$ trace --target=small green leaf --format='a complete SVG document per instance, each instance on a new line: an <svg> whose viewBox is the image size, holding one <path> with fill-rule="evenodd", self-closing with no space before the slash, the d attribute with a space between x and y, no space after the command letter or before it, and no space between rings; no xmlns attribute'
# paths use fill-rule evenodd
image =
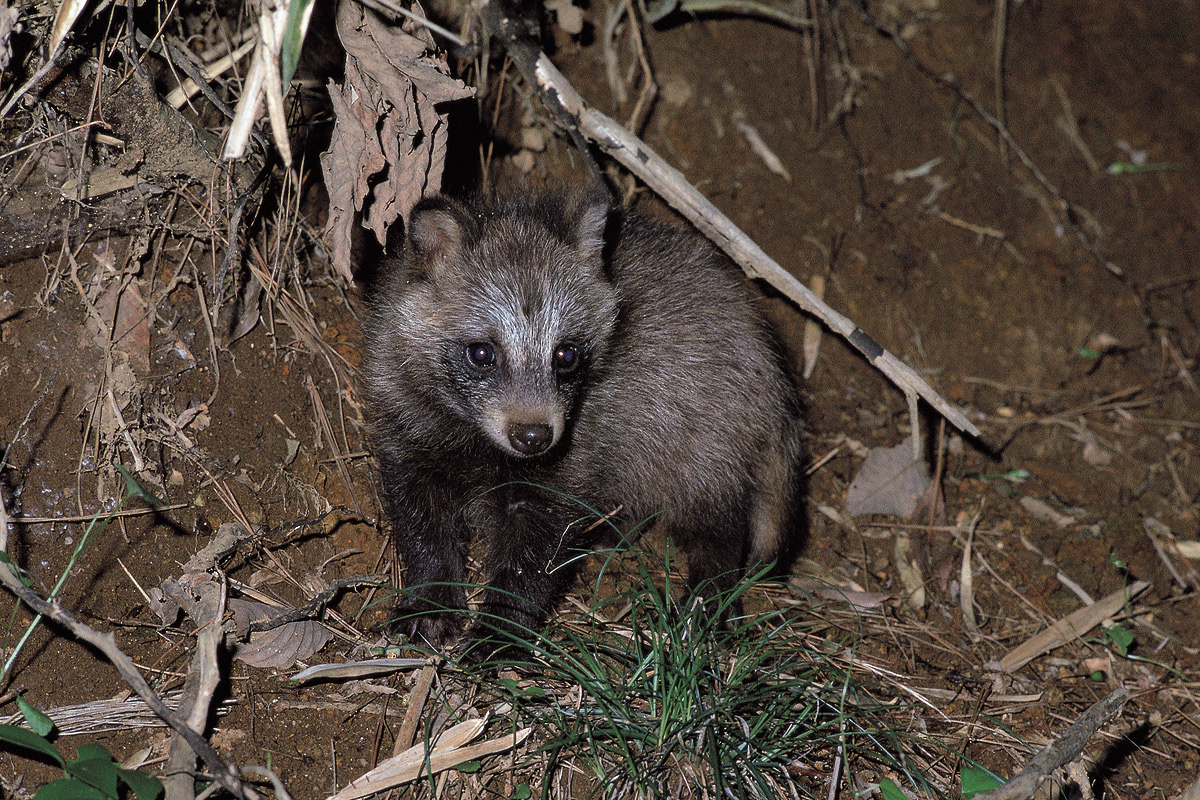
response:
<svg viewBox="0 0 1200 800"><path fill-rule="evenodd" d="M163 794L164 788L161 782L157 779L140 771L118 768L118 774L121 780L134 791L139 800L155 800Z"/></svg>
<svg viewBox="0 0 1200 800"><path fill-rule="evenodd" d="M124 467L119 464L114 464L115 467L125 480L126 488L126 499L135 497L139 498L153 506L157 506L164 505L164 501L151 494L140 485L137 481Z"/></svg>
<svg viewBox="0 0 1200 800"><path fill-rule="evenodd" d="M78 749L76 761L106 759L110 761L114 760L110 751L105 747L101 745L93 743L82 744Z"/></svg>
<svg viewBox="0 0 1200 800"><path fill-rule="evenodd" d="M1094 360L1099 358L1101 354L1097 351L1091 348L1085 347L1079 347L1075 349L1075 354L1080 357L1085 359Z"/></svg>
<svg viewBox="0 0 1200 800"><path fill-rule="evenodd" d="M454 767L456 771L463 773L471 774L480 771L483 762L477 760L464 762Z"/></svg>
<svg viewBox="0 0 1200 800"><path fill-rule="evenodd" d="M1106 628L1102 628L1103 633L1107 636L1118 653L1123 657L1128 656L1129 650L1134 641L1134 634L1123 626L1115 624Z"/></svg>
<svg viewBox="0 0 1200 800"><path fill-rule="evenodd" d="M11 572L27 587L32 586L32 579L23 575L19 569L12 562L6 552L0 550L0 563Z"/></svg>
<svg viewBox="0 0 1200 800"><path fill-rule="evenodd" d="M890 779L884 779L879 785L881 796L886 800L909 800L906 796L896 784Z"/></svg>
<svg viewBox="0 0 1200 800"><path fill-rule="evenodd" d="M42 737L48 737L54 728L54 721L27 701L19 694L16 699L17 704L26 722L35 734Z"/></svg>
<svg viewBox="0 0 1200 800"><path fill-rule="evenodd" d="M95 788L72 778L63 778L47 784L40 789L34 796L34 800L116 800L116 794L106 794Z"/></svg>
<svg viewBox="0 0 1200 800"><path fill-rule="evenodd" d="M1118 161L1110 164L1106 169L1107 174L1116 176L1171 170L1179 170L1183 168L1179 165L1169 162L1157 162L1140 164Z"/></svg>
<svg viewBox="0 0 1200 800"><path fill-rule="evenodd" d="M66 764L65 760L47 740L32 731L12 725L0 725L0 743L5 743L21 750L32 752L44 760L62 766Z"/></svg>
<svg viewBox="0 0 1200 800"><path fill-rule="evenodd" d="M528 784L521 783L517 785L510 796L510 800L529 800L533 794Z"/></svg>
<svg viewBox="0 0 1200 800"><path fill-rule="evenodd" d="M66 774L96 788L109 797L117 797L118 767L107 749L95 744L86 744L80 746L76 760L67 764L64 768Z"/></svg>
<svg viewBox="0 0 1200 800"><path fill-rule="evenodd" d="M976 795L996 788L1004 784L1002 780L989 771L979 767L964 767L960 774L962 793L964 800L969 800Z"/></svg>
<svg viewBox="0 0 1200 800"><path fill-rule="evenodd" d="M1025 469L1021 468L1015 468L1004 473L996 474L983 474L979 476L983 480L1005 480L1013 482L1021 482L1031 477L1032 473Z"/></svg>

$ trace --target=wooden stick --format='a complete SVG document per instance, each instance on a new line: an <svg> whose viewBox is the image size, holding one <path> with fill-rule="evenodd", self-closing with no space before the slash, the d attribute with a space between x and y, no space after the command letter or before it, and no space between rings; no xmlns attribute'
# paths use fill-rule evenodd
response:
<svg viewBox="0 0 1200 800"><path fill-rule="evenodd" d="M22 583L10 565L0 563L0 583L36 612L60 624L80 639L97 648L117 669L124 680L150 707L158 716L180 735L204 762L215 780L236 797L245 800L252 794L241 782L233 768L224 762L208 742L174 711L167 707L146 681L131 659L119 649L111 633L101 633L80 621L57 601L47 601Z"/></svg>
<svg viewBox="0 0 1200 800"><path fill-rule="evenodd" d="M1094 704L1077 719L1063 734L1032 758L1019 773L1002 786L976 796L976 800L1028 800L1056 769L1078 758L1089 740L1102 727L1116 717L1130 697L1129 690L1122 686Z"/></svg>

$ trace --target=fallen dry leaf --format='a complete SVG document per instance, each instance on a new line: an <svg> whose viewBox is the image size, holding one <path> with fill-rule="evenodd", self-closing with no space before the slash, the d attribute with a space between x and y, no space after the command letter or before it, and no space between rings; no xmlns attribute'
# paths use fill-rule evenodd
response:
<svg viewBox="0 0 1200 800"><path fill-rule="evenodd" d="M924 584L924 579L920 565L912 552L912 543L907 535L896 532L894 544L894 563L901 581L906 593L905 604L915 611L919 611L926 606L926 592Z"/></svg>
<svg viewBox="0 0 1200 800"><path fill-rule="evenodd" d="M142 376L148 375L150 367L150 330L147 304L136 281L123 286L121 279L112 279L95 300L94 305L101 318L112 325L112 330L100 330L95 319L87 318L88 329L96 345L103 350L107 350L110 340L114 351L126 353L129 364L136 374Z"/></svg>
<svg viewBox="0 0 1200 800"><path fill-rule="evenodd" d="M460 764L517 746L528 737L533 729L527 728L475 745L466 745L481 732L486 724L485 718L461 722L440 735L431 749L424 743L418 743L398 755L379 763L376 767L360 777L331 797L330 800L353 800L386 790L404 783L451 768Z"/></svg>
<svg viewBox="0 0 1200 800"><path fill-rule="evenodd" d="M1029 496L1022 496L1019 501L1023 508L1032 516L1042 521L1050 522L1061 528L1070 526L1078 521L1070 515L1061 513L1042 500Z"/></svg>
<svg viewBox="0 0 1200 800"><path fill-rule="evenodd" d="M1001 671L1010 673L1020 668L1036 657L1083 635L1102 622L1122 610L1130 600L1150 586L1149 582L1139 581L1111 594L1091 605L1082 607L1054 623L1041 632L1012 650L999 661Z"/></svg>
<svg viewBox="0 0 1200 800"><path fill-rule="evenodd" d="M852 517L871 513L892 515L902 519L910 519L916 510L918 501L930 483L928 467L923 459L914 459L912 442L910 438L891 448L874 447L868 453L866 459L847 491L846 510Z"/></svg>
<svg viewBox="0 0 1200 800"><path fill-rule="evenodd" d="M385 23L358 3L341 3L338 10L337 31L347 54L344 84L328 86L337 122L328 151L320 156L331 208L324 235L331 246L334 268L351 281L351 238L356 212L363 212L363 225L373 231L380 244L386 242L386 230L398 217L405 216L424 194L439 189L447 145L446 113L438 109L439 104L473 96L474 89L451 77L445 59L438 55L428 29L408 21L397 27Z"/></svg>
<svg viewBox="0 0 1200 800"><path fill-rule="evenodd" d="M329 631L316 620L303 620L285 624L270 630L251 633L248 641L238 644L234 656L253 667L285 669L297 662L308 658L320 650L331 638ZM270 619L292 609L280 608L240 598L230 598L227 607L232 611L239 636L243 636L252 622Z"/></svg>

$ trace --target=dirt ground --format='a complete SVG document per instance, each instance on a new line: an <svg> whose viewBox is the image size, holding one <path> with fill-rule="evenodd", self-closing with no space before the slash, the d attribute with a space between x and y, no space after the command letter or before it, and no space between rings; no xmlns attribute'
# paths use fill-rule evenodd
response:
<svg viewBox="0 0 1200 800"><path fill-rule="evenodd" d="M845 515L845 494L867 447L898 445L910 428L904 396L840 339L827 331L804 391L810 431L809 532L795 569L887 598L868 610L862 656L999 724L985 736L964 728L955 745L1004 777L1013 774L1030 755L1016 743L1044 744L1099 698L1122 684L1133 693L1120 718L1088 747L1099 797L1176 798L1200 773L1200 580L1196 566L1200 513L1200 32L1193 2L1034 2L1009 5L1003 62L1003 120L1045 181L951 90L930 79L944 73L996 112L995 4L956 0L901 0L871 9L895 25L930 75L848 6L831 19L847 49L824 54L842 78L810 72L812 37L738 16L688 19L644 31L658 94L642 137L806 285L823 276L826 300L921 373L981 428L982 440L964 440L926 414L945 512L909 520ZM361 358L360 293L333 275L306 230L320 229L316 213L293 235L297 261L275 275L280 293L264 295L259 324L232 343L212 334L197 286L216 275L222 254L149 220L142 234L91 236L0 267L0 437L10 449L0 485L11 522L7 552L46 592L63 571L93 514L113 508L125 485L111 465L121 463L166 504L153 514L138 500L85 548L61 594L63 605L108 631L165 692L180 686L193 640L188 625L163 627L145 593L174 576L222 523L242 519L261 535L228 566L229 577L300 604L298 583L374 573L390 567L355 379ZM296 798L322 798L389 752L410 676L376 686L292 687L284 672L232 661L218 743L236 762L270 763ZM126 686L96 651L43 624L24 648L0 690L6 713L16 691L45 710L114 697ZM582 165L560 138L530 159L519 146L532 104L509 85L481 100L483 127L500 120L490 145L461 150L451 178L459 186L486 156L490 183L579 181ZM1121 657L1098 627L1006 675L991 664L1062 616L1139 580L1151 584L1120 616L1135 638L1131 658ZM577 38L554 29L556 62L584 96L623 123L634 109L638 87L619 105L606 78L600 32L609 6L595 2L584 11L592 33ZM18 797L52 776L48 770L0 753L1 792ZM51 181L44 161L22 174L9 155L0 202L10 206ZM161 727L87 733L123 757L166 740ZM763 302L800 362L804 317L769 289ZM972 570L977 631L970 631L960 607L965 521L975 518ZM372 639L338 635L308 663L363 657ZM364 629L384 615L352 593L335 606ZM738 125L754 129L787 173L778 175L750 145ZM925 602L912 601L901 572L912 564L925 576ZM305 173L303 207L317 208L319 174ZM8 634L5 658L30 619L21 608ZM15 146L19 119L0 127L0 152ZM666 214L643 188L633 201Z"/></svg>

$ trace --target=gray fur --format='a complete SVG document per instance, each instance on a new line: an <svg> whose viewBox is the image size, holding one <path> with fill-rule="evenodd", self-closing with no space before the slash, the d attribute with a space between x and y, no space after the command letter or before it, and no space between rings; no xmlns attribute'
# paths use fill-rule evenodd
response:
<svg viewBox="0 0 1200 800"><path fill-rule="evenodd" d="M621 504L623 520L632 525L653 517L687 553L692 588L708 580L729 587L742 567L774 559L788 530L799 524L801 425L797 388L744 280L734 267L694 233L610 210L603 198L575 195L540 195L464 205L443 199L427 200L413 212L405 247L385 264L367 330L367 395L374 446L398 548L405 561L409 598L403 606L420 610L464 607L462 589L442 584L464 581L463 557L470 536L482 537L488 546L489 593L484 605L511 628L535 626L565 586L570 570L559 568L595 538L576 523L586 507L603 514ZM445 614L422 616L409 628L436 639L452 634L458 623ZM579 356L577 372L554 370L554 352L565 344ZM495 363L481 368L466 352L476 342L495 354Z"/></svg>

